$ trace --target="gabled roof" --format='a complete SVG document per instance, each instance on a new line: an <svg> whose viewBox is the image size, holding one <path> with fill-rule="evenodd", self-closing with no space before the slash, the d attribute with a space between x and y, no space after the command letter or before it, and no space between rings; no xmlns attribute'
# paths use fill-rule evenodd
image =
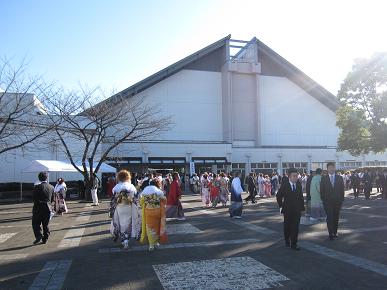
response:
<svg viewBox="0 0 387 290"><path fill-rule="evenodd" d="M108 102L115 104L119 103L122 98L126 98L137 94L141 92L163 80L178 72L187 66L207 55L226 45L228 40L232 37L229 35L202 49L175 63L148 77L141 81L114 95L100 103L100 104Z"/></svg>
<svg viewBox="0 0 387 290"><path fill-rule="evenodd" d="M299 69L277 53L261 41L256 40L258 44L258 48L259 54L265 54L271 60L276 63L283 68L285 76L304 90L323 104L329 108L333 111L336 111L339 106L337 98L330 92L323 87Z"/></svg>
<svg viewBox="0 0 387 290"><path fill-rule="evenodd" d="M335 112L339 105L335 96L281 56L255 37L249 41L245 41L246 45L233 57L234 61L240 55L242 55L243 50L256 41L258 45L258 62L263 56L275 66L277 71L281 71L280 75L286 77L299 86L323 104ZM226 47L231 39L231 34L202 49L175 63L154 74L114 95L98 104L96 106L108 103L112 105L120 103L121 100L135 95L143 91L174 74L187 67L189 67L223 47ZM231 58L228 50L224 57L224 64ZM262 66L262 74L265 75L265 68Z"/></svg>

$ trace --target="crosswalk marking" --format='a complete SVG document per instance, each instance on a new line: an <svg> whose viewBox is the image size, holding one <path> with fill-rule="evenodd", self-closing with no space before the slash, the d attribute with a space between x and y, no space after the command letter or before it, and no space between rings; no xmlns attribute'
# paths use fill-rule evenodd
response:
<svg viewBox="0 0 387 290"><path fill-rule="evenodd" d="M27 257L29 255L27 254L7 254L3 255L0 255L0 260L10 260L23 259Z"/></svg>
<svg viewBox="0 0 387 290"><path fill-rule="evenodd" d="M387 265L376 262L363 258L355 256L325 247L319 245L304 241L305 242L300 242L300 246L308 250L328 257L334 259L356 266L360 268L374 272L382 275L387 277Z"/></svg>
<svg viewBox="0 0 387 290"><path fill-rule="evenodd" d="M270 235L276 233L276 232L270 229L263 227L239 220L230 220L231 223L238 225L250 230L261 234Z"/></svg>
<svg viewBox="0 0 387 290"><path fill-rule="evenodd" d="M70 229L65 235L63 239L61 241L58 246L58 248L62 248L75 247L79 246L81 240L85 230L85 228L76 228L76 226L72 226L75 228ZM80 215L75 219L76 221L81 223L89 221L90 217L90 213L80 213Z"/></svg>
<svg viewBox="0 0 387 290"><path fill-rule="evenodd" d="M32 284L29 288L29 290L40 290L42 289L57 290L61 289L65 280L67 274L72 262L71 260L60 260L58 261L50 261L45 264L43 268L38 275L34 280Z"/></svg>
<svg viewBox="0 0 387 290"><path fill-rule="evenodd" d="M167 249L190 248L191 247L209 247L214 246L231 245L249 243L256 243L261 241L258 239L240 239L238 240L228 240L212 241L202 242L184 243L166 244L159 247L160 250ZM148 246L137 246L129 249L117 248L104 248L97 250L101 254L108 253L112 253L132 251L146 251L148 250Z"/></svg>
<svg viewBox="0 0 387 290"><path fill-rule="evenodd" d="M6 233L4 234L0 234L0 243L3 243L18 233Z"/></svg>
<svg viewBox="0 0 387 290"><path fill-rule="evenodd" d="M74 247L79 246L83 233L84 235L85 228L76 228L74 229L70 229L65 235L62 241L59 243L58 248Z"/></svg>

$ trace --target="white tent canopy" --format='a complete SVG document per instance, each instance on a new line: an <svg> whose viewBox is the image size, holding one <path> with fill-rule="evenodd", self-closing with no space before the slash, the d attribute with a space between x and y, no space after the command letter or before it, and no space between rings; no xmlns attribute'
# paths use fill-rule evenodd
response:
<svg viewBox="0 0 387 290"><path fill-rule="evenodd" d="M24 170L23 168L23 172L43 172L41 171L48 172L77 172L77 171L70 163L62 162L64 161L50 160L33 160Z"/></svg>
<svg viewBox="0 0 387 290"><path fill-rule="evenodd" d="M22 173L43 172L70 172L77 173L78 171L71 163L62 161L52 160L33 160L27 167L22 170ZM105 163L102 163L99 169L99 173L115 173L117 169ZM81 162L77 162L76 164L79 169L83 171L83 167ZM23 193L22 185L22 181L20 184L20 200L22 200L22 191ZM95 170L97 165L95 162L93 165L93 170ZM90 167L88 162L86 162L87 169L89 170Z"/></svg>
<svg viewBox="0 0 387 290"><path fill-rule="evenodd" d="M43 171L46 172L78 172L71 163L62 161L52 160L33 160L22 172L39 172ZM104 163L100 167L99 172L104 173L115 173L117 169L105 163ZM83 169L81 162L76 162L77 166L80 170L84 170ZM97 164L93 164L93 170L97 169L96 168ZM91 168L90 167L88 162L86 162L87 169Z"/></svg>

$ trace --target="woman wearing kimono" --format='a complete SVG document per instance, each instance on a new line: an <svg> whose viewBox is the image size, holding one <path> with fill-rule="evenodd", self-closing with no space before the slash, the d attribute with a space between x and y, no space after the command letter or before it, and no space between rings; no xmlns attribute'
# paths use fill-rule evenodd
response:
<svg viewBox="0 0 387 290"><path fill-rule="evenodd" d="M213 178L210 184L210 192L212 207L216 207L220 200L219 196L220 192L220 183L219 176L218 176L214 174L213 177Z"/></svg>
<svg viewBox="0 0 387 290"><path fill-rule="evenodd" d="M54 209L55 213L63 215L63 213L67 213L68 211L65 199L67 188L63 178L59 178L56 185L54 189Z"/></svg>
<svg viewBox="0 0 387 290"><path fill-rule="evenodd" d="M149 251L153 251L156 247L160 246L160 243L164 243L167 241L166 224L166 212L165 214L166 199L164 193L161 189L162 185L162 181L158 179L153 179L155 180L151 181L149 186L145 187L141 194L140 202L142 210L142 221L141 242L144 243L148 240L149 247Z"/></svg>
<svg viewBox="0 0 387 290"><path fill-rule="evenodd" d="M210 205L210 191L209 186L210 188L210 183L208 179L208 175L207 174L203 174L201 182L201 196L204 207L209 207Z"/></svg>
<svg viewBox="0 0 387 290"><path fill-rule="evenodd" d="M166 216L168 218L175 218L179 220L185 220L183 209L180 200L182 193L179 182L180 178L178 173L174 172L172 176L173 180L170 186L170 190L167 197Z"/></svg>
<svg viewBox="0 0 387 290"><path fill-rule="evenodd" d="M220 181L219 179L220 185L220 196L219 194L220 201L225 208L227 205L229 192L228 185L229 180L228 179L226 176L226 174L222 172L220 175Z"/></svg>
<svg viewBox="0 0 387 290"><path fill-rule="evenodd" d="M139 208L139 202L136 188L131 182L131 176L129 172L125 170L121 170L117 175L118 183L113 189L113 194L110 209L110 215L112 218L110 231L114 238L114 241L120 240L125 249L129 247L129 239L136 240L140 239L141 225L141 212Z"/></svg>
<svg viewBox="0 0 387 290"><path fill-rule="evenodd" d="M241 185L240 174L240 172L236 172L231 185L231 204L229 210L230 216L231 218L240 219L242 214L243 205L242 196L243 189Z"/></svg>
<svg viewBox="0 0 387 290"><path fill-rule="evenodd" d="M268 175L266 175L264 180L264 184L265 196L267 197L271 197L271 180Z"/></svg>

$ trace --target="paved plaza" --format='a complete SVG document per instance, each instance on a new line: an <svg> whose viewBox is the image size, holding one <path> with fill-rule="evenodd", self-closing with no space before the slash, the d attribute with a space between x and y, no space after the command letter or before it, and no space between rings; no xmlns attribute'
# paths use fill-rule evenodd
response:
<svg viewBox="0 0 387 290"><path fill-rule="evenodd" d="M285 248L282 236L282 217L273 198L260 200L258 204L245 206L242 220L229 219L226 208L203 209L198 195L184 195L183 200L187 221L168 221L169 242L154 252L148 252L147 247L136 243L128 251L113 242L109 232L110 220L107 215L108 201L104 200L99 207L93 207L89 204L75 201L68 202L70 213L54 217L50 223L51 235L47 245L31 245L34 238L31 226L31 203L7 204L0 205L0 289L285 289L387 289L387 202L374 192L371 200L357 199L347 196L343 207L338 241L328 241L325 223L311 224L303 218L300 233L300 246L302 250L298 252Z"/></svg>

